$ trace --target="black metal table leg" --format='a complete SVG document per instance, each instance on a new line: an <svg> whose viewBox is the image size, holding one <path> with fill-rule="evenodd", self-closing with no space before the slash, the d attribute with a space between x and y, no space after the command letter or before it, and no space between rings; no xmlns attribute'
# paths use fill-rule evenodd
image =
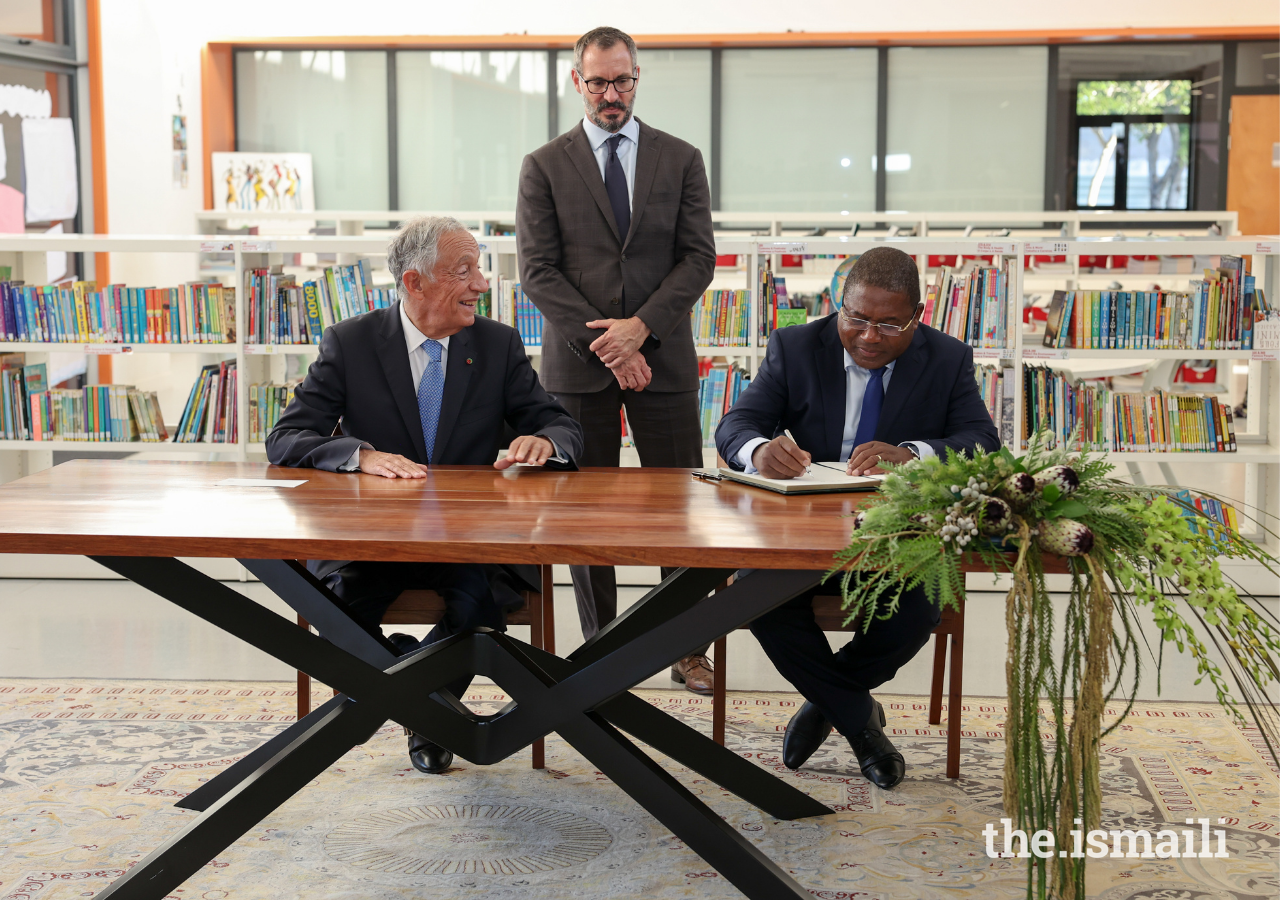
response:
<svg viewBox="0 0 1280 900"><path fill-rule="evenodd" d="M831 814L832 810L791 785L713 741L679 720L655 708L634 694L624 693L602 704L597 711L603 718L651 747L726 789L775 818L786 820ZM572 671L572 665L560 658L535 648L520 648L554 677L563 677Z"/></svg>
<svg viewBox="0 0 1280 900"><path fill-rule="evenodd" d="M282 661L339 689L344 694L278 735L188 797L180 806L203 811L199 819L109 888L103 896L161 898L352 747L365 740L389 718L433 739L479 765L499 761L555 730L753 900L803 896L798 885L614 728L614 724L775 816L788 819L830 812L821 804L628 693L630 687L696 648L781 604L819 582L818 573L757 570L709 598L705 593L724 579L725 571L681 569L571 660L561 659L508 637L483 630L455 636L401 657L357 626L324 587L295 562L248 561L291 606L325 625L328 640L311 634L233 590L174 559L93 557L96 561ZM476 716L460 704L438 703L427 698L463 673L489 675L516 700L494 716Z"/></svg>
<svg viewBox="0 0 1280 900"><path fill-rule="evenodd" d="M96 896L118 900L162 900L218 854L379 727L385 721L377 707L337 697L323 708L325 713L274 756L257 766L252 774L210 806L200 817Z"/></svg>
<svg viewBox="0 0 1280 900"><path fill-rule="evenodd" d="M558 733L595 766L752 900L795 900L811 896L755 846L598 715L586 714L562 726Z"/></svg>

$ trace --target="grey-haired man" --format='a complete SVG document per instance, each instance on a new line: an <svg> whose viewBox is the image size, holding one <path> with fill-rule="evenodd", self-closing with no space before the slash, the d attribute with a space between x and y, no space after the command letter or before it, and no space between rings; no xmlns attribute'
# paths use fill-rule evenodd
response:
<svg viewBox="0 0 1280 900"><path fill-rule="evenodd" d="M388 248L388 265L401 298L394 306L342 321L324 332L317 359L265 443L272 464L364 473L390 478L423 478L431 465L489 465L502 470L518 462L572 469L582 450L582 429L541 386L515 329L475 314L476 301L489 285L480 272L478 243L461 223L448 217L423 217L407 222ZM447 615L421 643L406 635L389 636L400 654L480 625L505 631L504 610L516 596L512 581L539 585L532 567L502 567L466 564L312 560L307 568L344 602L353 620L378 635L383 612L405 588L434 589L446 600ZM443 772L452 764L452 753L420 736L409 735L410 760L421 772ZM510 442L506 455L496 461L508 425L519 436ZM459 698L470 683L469 676L448 687Z"/></svg>

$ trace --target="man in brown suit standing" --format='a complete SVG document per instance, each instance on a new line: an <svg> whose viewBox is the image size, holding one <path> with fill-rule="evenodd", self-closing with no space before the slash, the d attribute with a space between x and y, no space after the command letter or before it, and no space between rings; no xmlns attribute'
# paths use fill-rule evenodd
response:
<svg viewBox="0 0 1280 900"><path fill-rule="evenodd" d="M623 407L643 466L692 467L702 466L697 364L689 313L710 283L716 262L708 183L701 153L690 144L638 121L632 115L640 75L634 42L626 33L608 27L588 31L575 45L572 81L585 102L585 119L525 158L520 178L516 220L522 289L546 317L540 375L545 386L582 426L586 443L577 463L584 466L619 466L620 411ZM581 567L571 569L584 637L590 637L617 615L617 589L613 567ZM698 693L711 693L712 672L703 650L673 666L672 677Z"/></svg>

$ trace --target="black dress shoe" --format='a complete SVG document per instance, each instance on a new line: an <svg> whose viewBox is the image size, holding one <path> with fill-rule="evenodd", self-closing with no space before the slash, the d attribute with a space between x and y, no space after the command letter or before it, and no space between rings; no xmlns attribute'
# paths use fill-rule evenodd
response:
<svg viewBox="0 0 1280 900"><path fill-rule="evenodd" d="M408 739L409 758L414 768L421 772L428 774L436 774L446 772L453 763L454 755L451 751L415 733L409 732Z"/></svg>
<svg viewBox="0 0 1280 900"><path fill-rule="evenodd" d="M806 702L789 722L785 732L783 746L783 757L784 765L793 770L801 768L809 758L824 742L834 729L812 702Z"/></svg>
<svg viewBox="0 0 1280 900"><path fill-rule="evenodd" d="M849 738L851 746L859 762L862 774L874 784L883 789L893 788L902 781L905 775L905 761L882 730L887 721L880 702L875 702L870 719L863 729Z"/></svg>

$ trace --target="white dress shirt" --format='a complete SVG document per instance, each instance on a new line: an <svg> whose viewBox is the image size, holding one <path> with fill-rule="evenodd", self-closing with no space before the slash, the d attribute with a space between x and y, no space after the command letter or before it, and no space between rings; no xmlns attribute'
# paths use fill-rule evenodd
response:
<svg viewBox="0 0 1280 900"><path fill-rule="evenodd" d="M846 349L843 351L846 375L846 386L845 409L840 461L847 462L851 455L860 420L864 396L871 376L871 370L864 369L856 364ZM770 439L763 437L750 439L739 451L738 460L747 474L755 474L757 470L752 463L752 456L756 448ZM906 441L899 445L914 448L921 459L936 455L932 445L922 441ZM897 359L887 364L887 370L882 376L882 385L886 396Z"/></svg>
<svg viewBox="0 0 1280 900"><path fill-rule="evenodd" d="M617 134L622 134L624 139L618 142L617 155L625 176L628 190L629 207L633 205L633 198L639 130L638 122L633 115ZM614 135L598 126L588 118L584 116L583 127L598 164L603 181L610 149L605 142Z"/></svg>
<svg viewBox="0 0 1280 900"><path fill-rule="evenodd" d="M407 314L402 301L397 303L398 311L405 339L406 349L409 360L413 390L416 397L423 376L432 362L430 356L422 345L428 338L413 323ZM441 377L442 389L447 376L447 365L450 335L435 340L442 345L441 357L438 364L442 369ZM376 449L366 442L354 451L352 455L343 466L339 467L339 471L353 471L359 468L360 449ZM553 455L549 460L562 463L567 461L554 441L548 438L553 447Z"/></svg>

